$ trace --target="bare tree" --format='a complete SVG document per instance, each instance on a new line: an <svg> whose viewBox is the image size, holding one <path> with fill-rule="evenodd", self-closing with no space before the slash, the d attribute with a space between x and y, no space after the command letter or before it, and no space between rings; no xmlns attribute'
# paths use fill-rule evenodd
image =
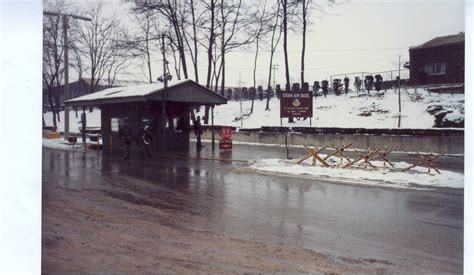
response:
<svg viewBox="0 0 474 275"><path fill-rule="evenodd" d="M267 4L266 6L267 2L268 1L264 0L262 11L259 15L257 13L256 16L256 21L257 29L255 33L255 40L256 46L254 59L253 78L253 87L256 87L256 75L257 61L259 54L259 47L260 39L264 34L265 36L265 31L267 28L266 24L267 22L266 18L265 18L267 14L266 12Z"/></svg>
<svg viewBox="0 0 474 275"><path fill-rule="evenodd" d="M206 4L208 16L207 19L209 27L202 28L209 33L208 45L203 45L208 50L208 88L214 81L214 90L216 93L219 89L219 80L220 82L220 90L222 94L225 89L226 67L226 54L234 49L238 48L251 42L252 38L247 29L251 22L244 16L245 12L245 8L242 0L221 0L219 2L211 0L211 2ZM205 111L205 117L204 122L208 123L208 119L209 108L207 107Z"/></svg>
<svg viewBox="0 0 474 275"><path fill-rule="evenodd" d="M178 53L178 59L176 56L177 48L176 44L171 38L170 41L169 45L171 48L172 52L171 54L173 58L174 63L174 67L177 78L179 80L181 79L180 60L179 62L180 57ZM168 62L167 65L168 67ZM169 67L168 70L169 72Z"/></svg>
<svg viewBox="0 0 474 275"><path fill-rule="evenodd" d="M76 50L81 57L81 62L77 65L84 65L87 63L86 68L79 68L79 70L83 71L87 70L90 76L90 82L88 86L88 92L93 94L100 82L107 72L111 64L115 62L115 58L117 43L116 37L117 27L116 19L112 18L104 17L103 12L103 2L97 2L84 11L84 14L93 20L92 21L78 25L76 35Z"/></svg>
<svg viewBox="0 0 474 275"><path fill-rule="evenodd" d="M256 76L257 62L259 54L260 42L260 38L265 34L268 29L267 26L266 11L267 5L267 1L265 0L263 4L262 12L258 15L256 16L257 20L256 22L257 28L255 35L255 42L256 46L254 59L253 78L253 86L255 89L256 85ZM252 97L251 104L250 114L253 114L254 102L255 97Z"/></svg>
<svg viewBox="0 0 474 275"><path fill-rule="evenodd" d="M213 54L213 45L215 42L215 30L216 14L217 0L210 0L210 2L209 3L205 3L207 10L209 14L209 24L210 24L208 36L210 38L208 39L207 54L208 59L207 74L206 87L210 89L211 81L212 68Z"/></svg>
<svg viewBox="0 0 474 275"><path fill-rule="evenodd" d="M242 11L243 7L242 0L228 1L221 0L221 37L220 35L221 43L221 66L222 70L221 89L222 93L225 88L225 79L226 67L225 58L226 54L232 50L240 47L247 44L251 41L251 37L245 33L246 28L249 23L249 21L242 17L243 12Z"/></svg>
<svg viewBox="0 0 474 275"><path fill-rule="evenodd" d="M204 18L201 28L206 34L204 35L208 38L207 41L207 45L204 43L200 44L207 50L207 67L206 88L211 89L213 69L213 64L214 56L213 56L216 32L216 18L217 6L218 0L209 0L209 2L203 1L204 7L204 14L208 16ZM205 105L205 112L203 120L204 124L208 124L209 111L209 107Z"/></svg>
<svg viewBox="0 0 474 275"><path fill-rule="evenodd" d="M185 2L186 8L188 10L191 12L191 21L187 20L183 21L184 25L183 30L183 37L188 48L191 59L193 65L195 77L195 82L199 83L198 57L198 40L199 42L197 28L201 21L200 19L202 15L202 13L196 17L196 13L198 10L197 3L193 0L189 0ZM188 28L192 28L192 34L189 34ZM192 44L188 41L191 39L192 40ZM183 17L184 19L187 17Z"/></svg>
<svg viewBox="0 0 474 275"><path fill-rule="evenodd" d="M283 24L283 44L285 68L285 76L286 84L285 89L287 92L290 88L291 83L290 82L289 70L288 57L287 45L288 27L288 0L279 0L282 6L282 10L283 12L282 16Z"/></svg>
<svg viewBox="0 0 474 275"><path fill-rule="evenodd" d="M187 7L183 1L177 0L158 0L154 1L134 1L135 5L135 9L143 12L147 10L151 10L158 11L161 16L168 22L169 26L172 30L173 38L175 45L179 54L184 78L188 79L187 65L186 60L187 60L185 52L186 46L184 36L184 23L187 16Z"/></svg>
<svg viewBox="0 0 474 275"><path fill-rule="evenodd" d="M64 53L63 28L62 21L60 16L45 16L43 23L43 72L42 70L43 86L46 88L48 101L53 115L53 126L57 127L57 121L59 121L59 88L64 68L63 53ZM64 1L51 1L49 2L45 2L45 9L52 12L64 12L66 8Z"/></svg>
<svg viewBox="0 0 474 275"><path fill-rule="evenodd" d="M142 57L144 63L146 63L147 75L148 80L151 84L153 82L152 69L152 54L157 46L158 36L157 17L154 10L138 10L132 9L138 28L135 32L134 36L126 41L126 48L128 48L130 52L128 53L136 57Z"/></svg>
<svg viewBox="0 0 474 275"><path fill-rule="evenodd" d="M301 87L303 87L304 79L304 71L305 63L304 63L306 44L306 30L307 26L309 5L311 4L311 0L301 0L302 8L302 41L301 62Z"/></svg>
<svg viewBox="0 0 474 275"><path fill-rule="evenodd" d="M274 23L272 27L272 35L270 47L270 51L269 72L267 88L267 98L266 107L265 111L270 110L269 106L271 81L272 73L273 60L274 54L280 40L282 32L281 20L280 15L280 7L281 9L280 1L278 1L276 11L274 14L275 19ZM277 31L278 29L278 33L276 39L275 38Z"/></svg>
<svg viewBox="0 0 474 275"><path fill-rule="evenodd" d="M111 39L110 57L106 63L105 70L106 68L106 76L107 86L111 87L115 85L115 82L118 74L131 65L133 60L136 56L135 49L129 47L128 43L131 39L128 34L128 30L116 24L113 28ZM148 59L151 57L147 56L146 58ZM150 66L151 69L151 63Z"/></svg>
<svg viewBox="0 0 474 275"><path fill-rule="evenodd" d="M288 0L279 0L282 7L283 15L282 13L283 27L283 48L284 52L285 68L285 78L286 82L285 87L285 91L289 91L291 86L289 73L288 54L287 47L288 25ZM288 122L293 122L293 120L291 116L288 120Z"/></svg>

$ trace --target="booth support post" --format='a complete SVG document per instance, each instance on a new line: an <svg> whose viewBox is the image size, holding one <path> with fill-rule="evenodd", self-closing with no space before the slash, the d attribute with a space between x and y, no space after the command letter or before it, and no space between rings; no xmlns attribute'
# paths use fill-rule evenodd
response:
<svg viewBox="0 0 474 275"><path fill-rule="evenodd" d="M214 152L215 148L215 143L214 126L214 105L211 105L211 128L212 144L212 149Z"/></svg>
<svg viewBox="0 0 474 275"><path fill-rule="evenodd" d="M87 107L83 106L83 113L81 115L82 131L82 137L84 145L84 149L86 150L86 111L85 113L86 108Z"/></svg>

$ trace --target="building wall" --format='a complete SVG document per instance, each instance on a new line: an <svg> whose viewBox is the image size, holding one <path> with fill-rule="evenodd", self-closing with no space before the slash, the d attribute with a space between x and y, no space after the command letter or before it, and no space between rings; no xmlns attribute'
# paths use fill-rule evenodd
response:
<svg viewBox="0 0 474 275"><path fill-rule="evenodd" d="M133 130L137 137L139 132L145 125L142 119L147 119L151 128L152 141L150 145L150 150L164 150L185 149L189 148L189 127L179 132L174 129L177 127L165 128L166 138L166 147L163 135L162 108L160 102L151 102L147 103L137 103L115 104L101 105L101 127L103 142L103 153L109 153L123 150L122 145L123 143L119 136L118 131L112 131L112 118L119 118L122 122L124 118L128 118L128 121ZM189 121L189 110L187 106L183 104L178 104L168 103L167 106L168 125L176 126L171 122L173 117L182 116L184 120ZM134 141L130 149L133 155L141 150Z"/></svg>
<svg viewBox="0 0 474 275"><path fill-rule="evenodd" d="M413 85L437 84L456 83L460 83L464 82L464 57L465 53L464 48L464 43L462 44L458 44L439 47L428 48L410 49L410 84ZM446 73L441 75L428 75L425 84L420 74L420 70L427 64L436 63L440 63L442 62L446 62Z"/></svg>

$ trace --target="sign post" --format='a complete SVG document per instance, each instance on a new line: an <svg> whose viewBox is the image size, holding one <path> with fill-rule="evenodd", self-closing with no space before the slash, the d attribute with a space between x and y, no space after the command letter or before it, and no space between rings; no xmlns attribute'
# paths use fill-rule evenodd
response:
<svg viewBox="0 0 474 275"><path fill-rule="evenodd" d="M219 146L220 150L231 150L232 148L232 129L229 127L222 127L220 131L220 136L221 138Z"/></svg>
<svg viewBox="0 0 474 275"><path fill-rule="evenodd" d="M305 118L307 117L312 118L313 114L313 99L309 91L282 91L280 102L280 118L287 118L291 117L296 118L298 117Z"/></svg>

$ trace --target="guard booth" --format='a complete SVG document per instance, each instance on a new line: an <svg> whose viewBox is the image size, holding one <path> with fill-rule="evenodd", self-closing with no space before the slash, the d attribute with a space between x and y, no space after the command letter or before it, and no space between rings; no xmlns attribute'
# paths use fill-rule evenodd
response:
<svg viewBox="0 0 474 275"><path fill-rule="evenodd" d="M86 107L95 106L101 108L101 132L104 154L122 150L122 142L119 136L119 132L127 119L135 134L148 125L151 130L152 140L150 145L152 150L163 150L188 149L192 130L190 126L192 109L199 106L213 106L227 103L227 99L191 80L171 81L165 89L163 83L144 84L135 86L111 88L69 100L65 102L67 106L82 107L85 111ZM138 150L137 146L132 143L131 150Z"/></svg>

